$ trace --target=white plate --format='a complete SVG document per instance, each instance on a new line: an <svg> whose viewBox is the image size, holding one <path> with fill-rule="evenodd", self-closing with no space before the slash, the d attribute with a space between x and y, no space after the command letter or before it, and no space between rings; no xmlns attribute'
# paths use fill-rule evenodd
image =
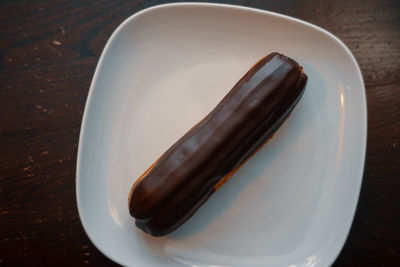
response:
<svg viewBox="0 0 400 267"><path fill-rule="evenodd" d="M358 65L348 48L333 35L318 27L293 18L260 10L228 5L186 3L157 6L137 13L121 24L108 41L98 64L90 90L83 120L79 146L77 176L77 199L80 217L90 239L106 256L123 265L139 266L326 266L332 263L342 248L352 222L361 185L366 145L366 101L363 81ZM165 237L155 238L143 233L134 226L134 220L129 216L127 200L130 188L136 178L162 153L214 107L248 69L260 58L274 51L281 52L297 60L304 68L309 78L304 96L294 111L268 144L245 164L194 216L175 232Z"/></svg>

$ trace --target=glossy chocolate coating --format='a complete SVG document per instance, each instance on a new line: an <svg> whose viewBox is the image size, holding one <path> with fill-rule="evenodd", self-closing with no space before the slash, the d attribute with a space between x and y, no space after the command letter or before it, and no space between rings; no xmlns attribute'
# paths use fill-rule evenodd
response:
<svg viewBox="0 0 400 267"><path fill-rule="evenodd" d="M210 196L215 190L216 184L225 176L240 165L250 156L277 130L293 109L301 97L308 77L303 72L302 68L293 60L278 53L272 53L259 61L248 71L222 100L207 116L191 129L165 152L154 165L133 188L129 200L129 212L136 220L136 226L148 233L155 236L166 235L184 223Z"/></svg>

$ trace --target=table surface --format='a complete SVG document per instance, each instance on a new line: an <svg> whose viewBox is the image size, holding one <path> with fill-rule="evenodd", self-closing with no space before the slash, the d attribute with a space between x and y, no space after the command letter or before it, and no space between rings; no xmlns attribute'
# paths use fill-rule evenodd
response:
<svg viewBox="0 0 400 267"><path fill-rule="evenodd" d="M75 177L77 146L83 111L91 80L102 49L113 31L127 17L140 10L166 1L73 1L56 0L46 1L1 1L0 6L0 177L0 265L15 266L25 265L110 266L114 264L99 252L89 240L82 227L78 215L75 196ZM288 15L313 23L326 29L341 38L354 54L361 68L365 80L368 106L368 139L365 169L360 197L354 221L348 239L334 266L400 266L400 1L320 1L272 0L268 1L216 1L255 7Z"/></svg>

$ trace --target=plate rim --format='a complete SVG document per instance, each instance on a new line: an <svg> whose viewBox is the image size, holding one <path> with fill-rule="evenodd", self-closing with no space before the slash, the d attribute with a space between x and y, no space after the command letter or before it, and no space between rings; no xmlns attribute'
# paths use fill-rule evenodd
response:
<svg viewBox="0 0 400 267"><path fill-rule="evenodd" d="M124 262L112 255L98 243L97 244L94 237L90 232L87 223L83 218L83 210L80 198L80 189L81 171L82 167L80 163L82 159L83 142L86 130L88 112L96 82L98 78L100 65L102 67L105 55L108 51L111 44L116 37L123 29L127 25L140 16L153 11L173 7L207 7L226 8L244 11L248 11L283 19L289 20L311 28L325 35L340 45L350 57L352 62L356 68L361 87L361 98L358 99L361 105L362 118L361 125L363 135L360 139L362 145L361 160L358 172L358 184L353 201L351 209L352 213L350 222L345 227L345 238L342 240L338 250L331 254L328 266L332 265L342 251L347 240L353 223L357 207L363 179L366 153L367 144L368 126L367 100L366 95L365 85L361 70L359 65L350 49L340 39L330 32L316 25L297 18L282 14L257 8L230 4L193 2L183 2L179 3L169 3L152 6L141 10L131 15L122 22L119 25L113 32L107 41L102 51L94 72L85 104L84 111L80 128L76 166L75 179L76 198L78 213L84 231L92 243L100 252L113 261L121 265L126 266Z"/></svg>

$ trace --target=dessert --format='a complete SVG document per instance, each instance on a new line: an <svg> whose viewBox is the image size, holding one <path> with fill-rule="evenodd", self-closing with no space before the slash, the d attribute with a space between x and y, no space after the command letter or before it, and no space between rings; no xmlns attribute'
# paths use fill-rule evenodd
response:
<svg viewBox="0 0 400 267"><path fill-rule="evenodd" d="M208 115L192 128L174 144L139 177L132 187L129 197L129 212L136 220L136 226L146 232L154 236L163 236L173 231L191 217L196 211L237 169L271 137L292 111L302 96L307 81L307 77L302 68L293 60L279 53L272 53L258 61L236 84L230 91Z"/></svg>

